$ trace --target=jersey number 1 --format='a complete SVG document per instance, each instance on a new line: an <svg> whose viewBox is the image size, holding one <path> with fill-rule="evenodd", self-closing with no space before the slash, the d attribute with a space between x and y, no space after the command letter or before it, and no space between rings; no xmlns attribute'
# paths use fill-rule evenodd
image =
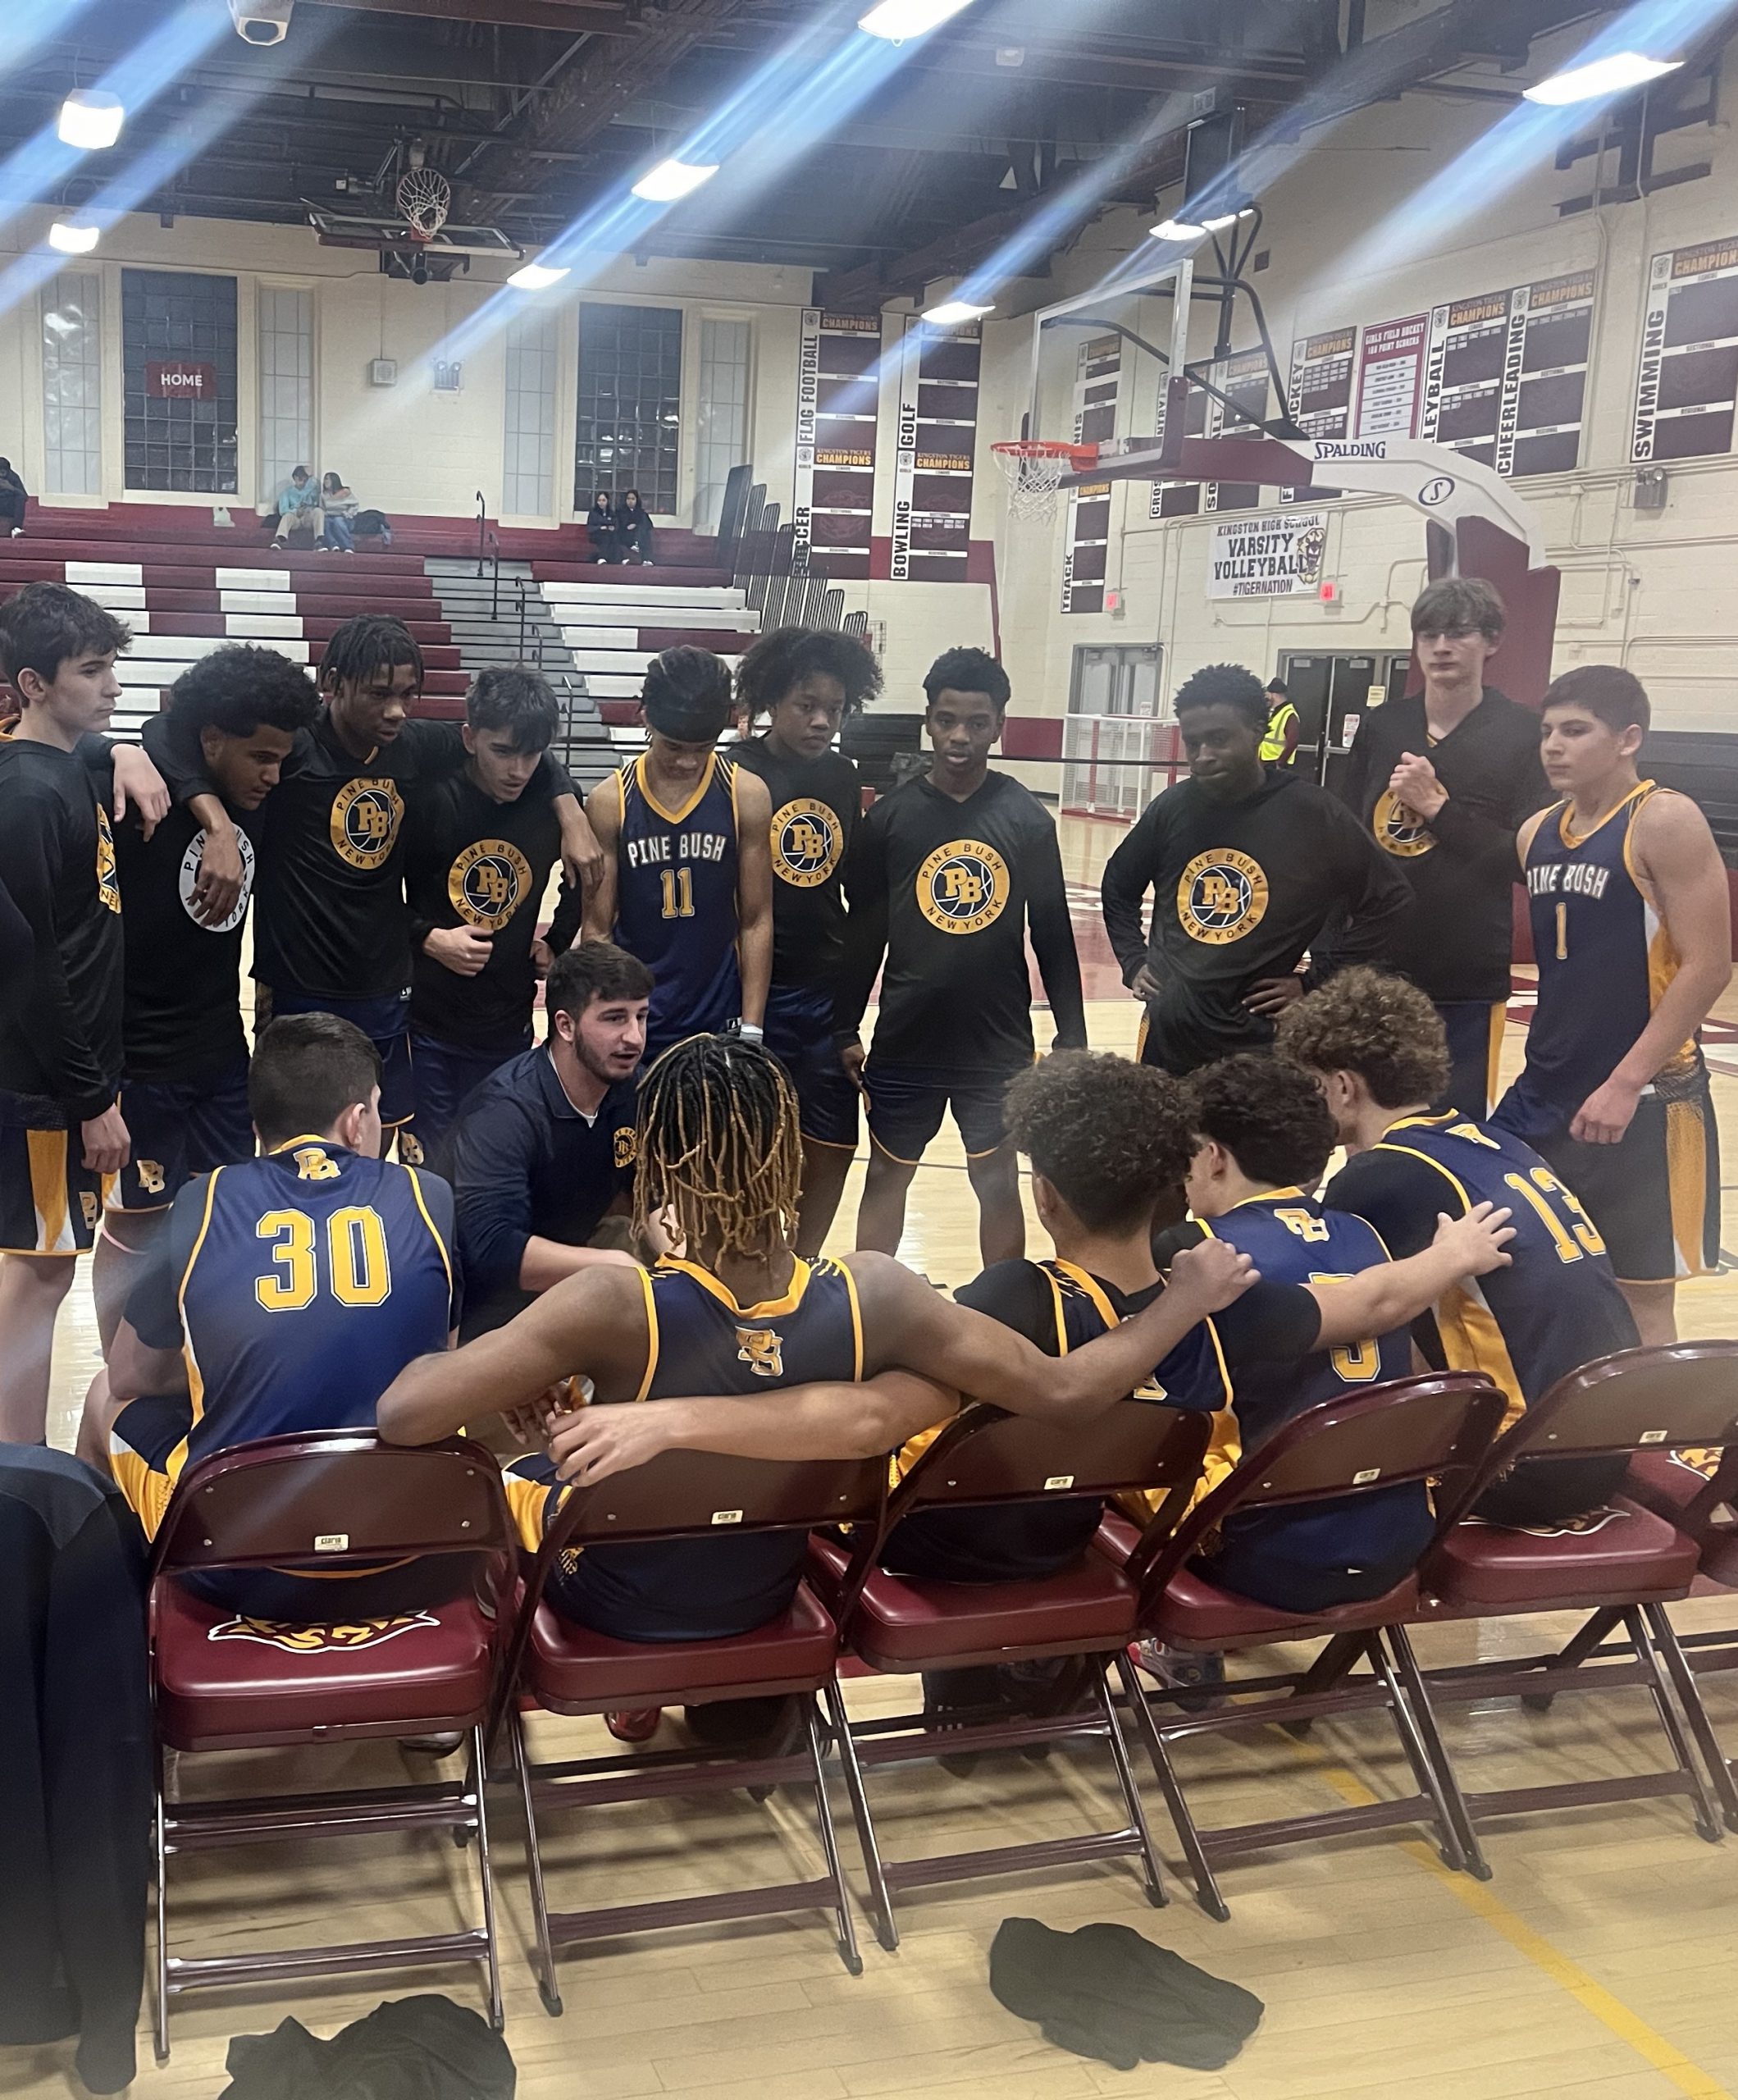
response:
<svg viewBox="0 0 1738 2100"><path fill-rule="evenodd" d="M390 1262L382 1219L372 1208L351 1206L333 1212L326 1226L326 1268L331 1294L343 1306L369 1307L382 1303L391 1290ZM273 1271L255 1280L257 1302L267 1312L300 1311L312 1303L319 1287L315 1220L304 1212L285 1208L264 1214L256 1226L257 1238L272 1242Z"/></svg>
<svg viewBox="0 0 1738 2100"><path fill-rule="evenodd" d="M695 915L693 897L691 868L684 866L678 869L661 870L662 900L662 916L664 920L691 919Z"/></svg>

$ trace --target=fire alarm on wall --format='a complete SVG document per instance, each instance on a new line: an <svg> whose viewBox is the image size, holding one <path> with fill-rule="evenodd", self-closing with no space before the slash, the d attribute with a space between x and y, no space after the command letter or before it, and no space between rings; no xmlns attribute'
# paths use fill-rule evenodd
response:
<svg viewBox="0 0 1738 2100"><path fill-rule="evenodd" d="M1336 582L1324 580L1319 586L1319 600L1325 605L1337 605L1340 600L1339 587Z"/></svg>
<svg viewBox="0 0 1738 2100"><path fill-rule="evenodd" d="M1108 587L1104 591L1102 604L1105 613L1115 616L1120 616L1124 611L1124 595L1120 587Z"/></svg>

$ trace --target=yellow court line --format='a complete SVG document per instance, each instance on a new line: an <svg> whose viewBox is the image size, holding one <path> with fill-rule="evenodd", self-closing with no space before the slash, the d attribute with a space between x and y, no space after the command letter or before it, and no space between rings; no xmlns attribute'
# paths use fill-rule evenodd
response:
<svg viewBox="0 0 1738 2100"><path fill-rule="evenodd" d="M1455 1897L1571 1996L1608 2029L1693 2100L1735 2100L1730 2091L1657 2031L1471 1875L1448 1869L1429 1845L1409 1841L1403 1847L1407 1854L1430 1871ZM1316 1766L1323 1778L1350 1806L1364 1807L1379 1798L1348 1770L1322 1762Z"/></svg>

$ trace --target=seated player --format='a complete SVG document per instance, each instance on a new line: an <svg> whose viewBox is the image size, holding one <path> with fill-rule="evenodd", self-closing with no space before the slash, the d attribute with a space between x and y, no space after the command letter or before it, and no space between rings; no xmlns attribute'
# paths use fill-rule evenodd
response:
<svg viewBox="0 0 1738 2100"><path fill-rule="evenodd" d="M433 1163L453 1186L466 1290L464 1340L502 1326L552 1285L594 1265L632 1263L629 1255L590 1244L607 1217L630 1210L634 1178L636 1086L653 978L643 963L610 943L587 942L558 956L549 973L545 994L549 1039L505 1063L470 1095Z"/></svg>
<svg viewBox="0 0 1738 2100"><path fill-rule="evenodd" d="M1489 1199L1512 1207L1510 1264L1480 1279L1453 1284L1414 1328L1414 1340L1430 1363L1485 1372L1508 1396L1511 1421L1564 1375L1596 1357L1637 1344L1636 1329L1597 1228L1577 1198L1538 1154L1508 1132L1430 1107L1446 1083L1449 1059L1444 1024L1425 993L1404 980L1362 969L1344 971L1280 1018L1280 1049L1317 1076L1349 1160L1325 1189L1325 1205L1368 1220L1397 1258L1427 1244L1443 1212L1460 1216ZM1480 1505L1481 1515L1515 1527L1552 1526L1599 1506L1622 1479L1626 1459L1532 1459L1495 1486Z"/></svg>
<svg viewBox="0 0 1738 2100"><path fill-rule="evenodd" d="M181 1190L130 1299L110 1356L111 1397L88 1402L78 1449L92 1464L107 1465L148 1536L154 1536L185 1466L217 1449L280 1433L372 1426L376 1399L408 1361L445 1344L454 1319L452 1199L444 1182L381 1157L379 1053L353 1023L317 1013L276 1020L258 1035L249 1078L249 1098L262 1156L239 1165L224 1165ZM413 1576L367 1575L340 1583L274 1569L202 1577L201 1594L257 1616L325 1622L333 1612L390 1612Z"/></svg>
<svg viewBox="0 0 1738 2100"><path fill-rule="evenodd" d="M479 672L466 696L463 769L411 788L408 806L405 882L413 960L409 1023L416 1110L411 1133L423 1158L430 1157L468 1094L497 1069L531 1047L531 1016L536 979L550 957L536 937L540 907L560 849L560 822L551 802L531 786L559 724L560 708L549 682L536 670L518 667Z"/></svg>
<svg viewBox="0 0 1738 2100"><path fill-rule="evenodd" d="M1528 1140L1578 1194L1605 1242L1644 1342L1675 1340L1675 1283L1718 1267L1720 1226L1718 1133L1698 1031L1732 977L1727 875L1706 818L1690 797L1639 778L1636 762L1651 717L1647 694L1631 673L1610 665L1585 664L1556 680L1543 700L1540 755L1552 788L1562 799L1522 826L1517 842L1528 897L1540 988L1522 1072L1491 1117L1494 1125Z"/></svg>
<svg viewBox="0 0 1738 2100"><path fill-rule="evenodd" d="M691 1034L722 1031L735 1024L750 1042L762 1039L773 952L773 910L769 841L771 806L765 784L719 756L715 745L735 714L729 669L718 657L699 648L678 646L654 659L646 672L641 704L648 733L648 750L591 791L586 810L603 854L603 873L583 899L583 938L609 939L640 959L655 978L645 1034L648 1060ZM580 906L567 898L556 913L550 942L558 952L570 942Z"/></svg>
<svg viewBox="0 0 1738 2100"><path fill-rule="evenodd" d="M736 746L736 763L766 782L773 810L770 829L775 939L764 1040L791 1076L799 1100L805 1159L797 1251L810 1258L819 1252L837 1210L859 1135L858 1095L842 1066L833 1040L833 1008L845 945L844 868L860 810L862 788L856 766L832 746L842 725L880 692L882 673L863 642L844 632L781 627L758 638L737 664L737 696L748 726L764 714L766 729Z"/></svg>

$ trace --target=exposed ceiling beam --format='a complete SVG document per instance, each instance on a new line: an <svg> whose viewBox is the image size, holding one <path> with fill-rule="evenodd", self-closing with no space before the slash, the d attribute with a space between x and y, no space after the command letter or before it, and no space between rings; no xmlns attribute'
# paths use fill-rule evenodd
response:
<svg viewBox="0 0 1738 2100"><path fill-rule="evenodd" d="M634 39L642 33L630 15L625 0L308 0L308 5L342 7L349 11L491 25L521 26L568 34Z"/></svg>

